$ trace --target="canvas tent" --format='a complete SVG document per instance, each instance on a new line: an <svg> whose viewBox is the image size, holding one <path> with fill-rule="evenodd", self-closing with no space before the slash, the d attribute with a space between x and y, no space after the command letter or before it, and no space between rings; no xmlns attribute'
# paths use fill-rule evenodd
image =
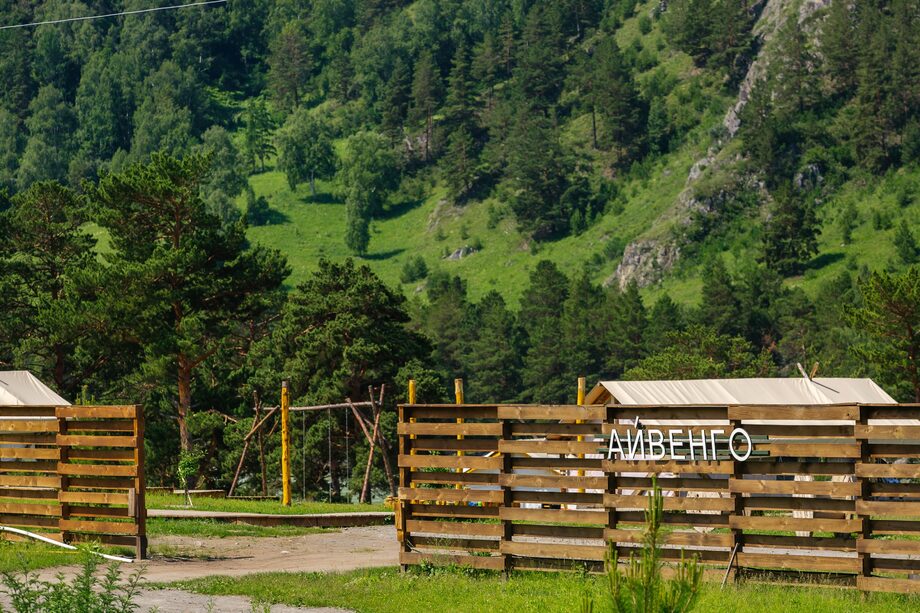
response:
<svg viewBox="0 0 920 613"><path fill-rule="evenodd" d="M53 406L70 405L67 401L27 371L0 371L0 406Z"/></svg>
<svg viewBox="0 0 920 613"><path fill-rule="evenodd" d="M587 396L585 404L661 405L734 405L745 404L768 405L821 405L851 403L880 404L896 404L895 400L869 378L743 378L738 379L681 380L669 381L601 381Z"/></svg>

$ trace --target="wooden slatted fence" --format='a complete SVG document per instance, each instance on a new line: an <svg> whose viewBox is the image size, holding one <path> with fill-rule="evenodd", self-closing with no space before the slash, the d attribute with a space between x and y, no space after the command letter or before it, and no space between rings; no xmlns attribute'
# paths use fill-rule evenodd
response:
<svg viewBox="0 0 920 613"><path fill-rule="evenodd" d="M731 572L790 571L841 581L865 590L920 592L920 462L920 415L920 405L748 406L609 406L417 405L399 406L400 513L397 522L401 564L453 564L493 570L602 570L607 546L612 544L624 559L640 544L648 493L655 477L664 494L664 523L670 528L664 556L676 559L683 553L698 555L712 576L722 578L734 547L738 551ZM647 428L676 429L697 437L701 431L744 429L753 439L752 457L736 461L725 447L706 459L653 461L607 458L607 444L613 432L622 435L633 428L637 417Z"/></svg>
<svg viewBox="0 0 920 613"><path fill-rule="evenodd" d="M80 406L42 407L0 406L0 524L39 533L64 542L89 541L134 548L138 559L146 558L144 482L144 428L142 411L136 406ZM3 533L5 538L17 538L9 533Z"/></svg>

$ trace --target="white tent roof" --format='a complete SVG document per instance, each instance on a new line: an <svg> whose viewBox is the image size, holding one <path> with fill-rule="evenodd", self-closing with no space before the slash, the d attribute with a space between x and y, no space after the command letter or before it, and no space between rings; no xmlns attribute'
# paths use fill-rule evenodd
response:
<svg viewBox="0 0 920 613"><path fill-rule="evenodd" d="M748 378L741 379L678 380L668 381L602 381L589 393L586 403L591 404L602 402L629 405L710 405L733 404L784 405L821 405L845 403L896 404L895 400L869 378Z"/></svg>
<svg viewBox="0 0 920 613"><path fill-rule="evenodd" d="M71 405L68 402L27 371L0 371L0 406L50 406Z"/></svg>

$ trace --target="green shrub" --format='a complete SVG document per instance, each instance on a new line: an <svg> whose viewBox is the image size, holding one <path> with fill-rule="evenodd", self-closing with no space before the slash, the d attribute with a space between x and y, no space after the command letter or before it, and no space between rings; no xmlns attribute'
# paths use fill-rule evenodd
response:
<svg viewBox="0 0 920 613"><path fill-rule="evenodd" d="M652 28L652 23L651 18L646 14L644 14L639 17L638 24L640 32L644 35L650 33Z"/></svg>
<svg viewBox="0 0 920 613"><path fill-rule="evenodd" d="M653 491L649 499L649 507L645 514L645 527L641 547L637 553L631 553L625 571L620 569L615 545L611 543L606 562L610 606L615 613L685 613L693 610L699 598L703 569L696 556L686 560L682 554L673 578L666 580L662 577L662 543L664 539L661 529L663 510L663 499L660 488L653 479ZM582 601L581 613L593 613L594 603L589 597Z"/></svg>
<svg viewBox="0 0 920 613"><path fill-rule="evenodd" d="M106 566L103 574L96 576L101 564L100 558L87 551L80 572L69 581L62 572L51 582L39 580L36 574L25 570L0 572L0 579L12 606L12 611L19 613L118 613L137 611L138 607L133 601L139 592L143 566L126 577L123 577L118 561Z"/></svg>
<svg viewBox="0 0 920 613"><path fill-rule="evenodd" d="M403 266L400 277L401 282L406 284L418 281L427 277L429 271L424 259L420 256L416 256L407 260Z"/></svg>

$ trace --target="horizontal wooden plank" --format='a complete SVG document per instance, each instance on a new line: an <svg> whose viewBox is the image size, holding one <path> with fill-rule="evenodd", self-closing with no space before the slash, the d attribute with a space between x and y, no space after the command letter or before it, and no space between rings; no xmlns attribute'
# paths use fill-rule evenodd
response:
<svg viewBox="0 0 920 613"><path fill-rule="evenodd" d="M642 420L667 420L671 421L694 420L728 421L726 405L698 406L636 405L607 405L610 416L609 422L615 419L633 422L637 416Z"/></svg>
<svg viewBox="0 0 920 613"><path fill-rule="evenodd" d="M672 531L664 536L664 545L680 546L715 547L732 547L734 543L734 535L724 533L702 533L694 531ZM644 536L644 530L605 529L605 539L619 543L642 543Z"/></svg>
<svg viewBox="0 0 920 613"><path fill-rule="evenodd" d="M458 503L481 502L490 502L499 503L503 501L504 493L500 490L466 489L440 488L421 488L399 487L399 497L403 500L452 502Z"/></svg>
<svg viewBox="0 0 920 613"><path fill-rule="evenodd" d="M421 420L428 419L454 419L458 417L469 419L497 419L497 409L495 405L464 405L460 406L454 405L435 405L427 406L416 405L404 407L404 418Z"/></svg>
<svg viewBox="0 0 920 613"><path fill-rule="evenodd" d="M112 534L135 535L138 533L138 526L133 522L92 521L86 520L66 520L62 519L59 523L60 529L66 531L89 533L99 533Z"/></svg>
<svg viewBox="0 0 920 613"><path fill-rule="evenodd" d="M798 555L785 553L775 554L739 552L736 559L739 566L744 567L807 571L857 573L860 569L860 560L854 557L841 557Z"/></svg>
<svg viewBox="0 0 920 613"><path fill-rule="evenodd" d="M59 488L61 483L60 477L56 476L18 475L11 475L5 474L0 476L0 486L13 487L28 487L51 488Z"/></svg>
<svg viewBox="0 0 920 613"><path fill-rule="evenodd" d="M55 407L51 406L6 406L0 406L0 417L21 417L25 418L46 417L55 418Z"/></svg>
<svg viewBox="0 0 920 613"><path fill-rule="evenodd" d="M870 491L872 496L897 496L913 498L920 498L920 483L887 483L879 481L870 483Z"/></svg>
<svg viewBox="0 0 920 613"><path fill-rule="evenodd" d="M841 500L825 498L778 496L754 496L742 498L744 510L781 510L790 511L794 510L819 511L830 511L855 513L855 500Z"/></svg>
<svg viewBox="0 0 920 613"><path fill-rule="evenodd" d="M425 437L413 439L408 442L407 449L426 451L450 451L481 452L497 452L497 439L489 438L467 438L458 440L455 435L454 437Z"/></svg>
<svg viewBox="0 0 920 613"><path fill-rule="evenodd" d="M870 533L876 536L881 535L916 535L920 536L920 521L908 520L870 519L868 521Z"/></svg>
<svg viewBox="0 0 920 613"><path fill-rule="evenodd" d="M31 530L38 529L57 530L59 519L55 516L24 515L16 514L0 514L0 524L10 526Z"/></svg>
<svg viewBox="0 0 920 613"><path fill-rule="evenodd" d="M769 436L773 438L815 438L824 437L853 439L854 425L818 425L805 423L800 425L776 424L746 424L742 427L750 436Z"/></svg>
<svg viewBox="0 0 920 613"><path fill-rule="evenodd" d="M744 546L753 546L790 549L824 550L845 551L856 551L856 539L851 537L847 538L833 537L805 536L750 534L744 534Z"/></svg>
<svg viewBox="0 0 920 613"><path fill-rule="evenodd" d="M456 537L428 536L418 536L413 534L411 537L411 544L414 550L462 551L467 553L478 552L483 552L487 553L498 552L499 548L499 541L492 539L483 539Z"/></svg>
<svg viewBox="0 0 920 613"><path fill-rule="evenodd" d="M641 472L654 473L669 472L679 474L695 473L702 474L730 474L734 472L734 462L728 461L637 461L603 460L603 469L607 472L627 472L632 473Z"/></svg>
<svg viewBox="0 0 920 613"><path fill-rule="evenodd" d="M111 419L107 420L67 420L67 430L69 433L80 432L125 432L132 433L134 430L134 420L124 419Z"/></svg>
<svg viewBox="0 0 920 613"><path fill-rule="evenodd" d="M574 457L560 458L553 458L522 456L516 456L511 459L513 469L530 468L540 468L554 470L602 470L603 459L599 458L578 458Z"/></svg>
<svg viewBox="0 0 920 613"><path fill-rule="evenodd" d="M665 511L662 516L662 523L668 525L720 528L727 528L729 524L729 514L703 514ZM645 511L619 511L617 515L618 524L633 525L646 525Z"/></svg>
<svg viewBox="0 0 920 613"><path fill-rule="evenodd" d="M60 516L61 512L61 505L57 504L24 504L18 503L0 502L0 514L7 515L26 515L49 516Z"/></svg>
<svg viewBox="0 0 920 613"><path fill-rule="evenodd" d="M484 423L468 422L466 423L398 423L398 434L422 436L426 435L441 436L447 435L482 436L502 436L502 423Z"/></svg>
<svg viewBox="0 0 920 613"><path fill-rule="evenodd" d="M657 478L657 483L663 492L676 491L699 491L722 490L727 488L727 478L712 478L708 477L698 478L688 477L684 478ZM637 489L644 490L652 488L652 479L648 477L632 477L616 476L616 485L622 489Z"/></svg>
<svg viewBox="0 0 920 613"><path fill-rule="evenodd" d="M865 515L876 516L880 515L895 516L916 516L920 517L920 502L908 501L876 501L856 500L856 512L861 515Z"/></svg>
<svg viewBox="0 0 920 613"><path fill-rule="evenodd" d="M503 462L503 458L498 456L489 457L479 456L409 455L399 455L398 460L400 468L448 468L455 469L459 468L476 469L501 469Z"/></svg>
<svg viewBox="0 0 920 613"><path fill-rule="evenodd" d="M17 459L58 460L60 456L60 451L56 448L44 447L26 448L4 447L0 449L0 457L8 459Z"/></svg>
<svg viewBox="0 0 920 613"><path fill-rule="evenodd" d="M56 441L56 433L14 433L6 432L0 434L0 445L5 445L9 444L18 445L54 445Z"/></svg>
<svg viewBox="0 0 920 613"><path fill-rule="evenodd" d="M597 454L599 448L604 446L603 442L576 441L542 440L536 439L532 440L498 440L498 452L505 453L531 454L536 453L571 455L584 454Z"/></svg>
<svg viewBox="0 0 920 613"><path fill-rule="evenodd" d="M56 420L0 420L0 432L9 433L53 433L58 431L58 424Z"/></svg>
<svg viewBox="0 0 920 613"><path fill-rule="evenodd" d="M605 489L608 481L606 477L592 477L569 475L538 475L516 474L501 474L499 478L499 484L506 487L551 488L590 489Z"/></svg>
<svg viewBox="0 0 920 613"><path fill-rule="evenodd" d="M893 554L920 555L920 541L912 540L876 539L869 539L861 538L857 540L857 551L861 553L878 554Z"/></svg>
<svg viewBox="0 0 920 613"><path fill-rule="evenodd" d="M767 451L771 457L794 457L805 458L809 457L824 458L860 458L860 447L858 443L820 443L804 442L760 443L755 443L755 451Z"/></svg>
<svg viewBox="0 0 920 613"><path fill-rule="evenodd" d="M916 593L920 593L920 580L914 579L901 579L882 577L869 577L857 576L857 588L864 591L879 591L911 594Z"/></svg>
<svg viewBox="0 0 920 613"><path fill-rule="evenodd" d="M456 566L487 570L504 570L504 558L500 556L449 555L434 553L421 553L400 551L399 556L399 564L414 565L425 563L435 566Z"/></svg>
<svg viewBox="0 0 920 613"><path fill-rule="evenodd" d="M538 422L516 423L514 422L510 424L512 436L543 435L572 435L595 436L602 433L601 424L593 423L552 423Z"/></svg>
<svg viewBox="0 0 920 613"><path fill-rule="evenodd" d="M77 491L60 491L58 498L61 503L103 504L127 505L129 502L129 495L122 493L92 492Z"/></svg>
<svg viewBox="0 0 920 613"><path fill-rule="evenodd" d="M489 485L498 485L498 474L478 471L472 472L443 472L421 471L411 471L409 480L413 483L458 484Z"/></svg>
<svg viewBox="0 0 920 613"><path fill-rule="evenodd" d="M134 460L134 449L92 449L70 448L68 451L68 460L91 461L113 461L122 462Z"/></svg>
<svg viewBox="0 0 920 613"><path fill-rule="evenodd" d="M802 474L828 476L854 474L854 463L850 462L801 462L752 460L743 463L741 466L745 474L751 475L762 474L778 474L789 475Z"/></svg>
<svg viewBox="0 0 920 613"><path fill-rule="evenodd" d="M797 531L849 533L860 531L862 527L862 519L845 519L805 518L770 516L733 516L729 518L729 526L734 529L764 531Z"/></svg>
<svg viewBox="0 0 920 613"><path fill-rule="evenodd" d="M719 511L733 511L735 507L735 501L730 498L677 497L663 497L662 502L664 510L696 510ZM641 495L625 495L605 494L604 499L605 506L618 509L648 509L650 497Z"/></svg>
<svg viewBox="0 0 920 613"><path fill-rule="evenodd" d="M920 570L920 560L916 557L910 558L903 556L896 558L888 558L873 556L871 559L872 572L894 571L895 572L912 572Z"/></svg>
<svg viewBox="0 0 920 613"><path fill-rule="evenodd" d="M519 419L574 420L606 420L607 412L606 406L601 405L504 405L500 405L497 410L498 418L505 420Z"/></svg>
<svg viewBox="0 0 920 613"><path fill-rule="evenodd" d="M854 466L857 477L874 478L909 478L916 479L920 478L920 464L882 464L858 463Z"/></svg>
<svg viewBox="0 0 920 613"><path fill-rule="evenodd" d="M27 487L25 488L19 488L0 486L0 498L21 498L27 500L57 500L57 489L40 489Z"/></svg>
<svg viewBox="0 0 920 613"><path fill-rule="evenodd" d="M92 533L70 533L70 539L73 543L82 542L92 543L97 542L106 545L123 546L132 548L136 546L136 537L127 535L119 535Z"/></svg>
<svg viewBox="0 0 920 613"><path fill-rule="evenodd" d="M920 439L920 425L856 425L854 432L855 438L860 439L892 440L897 439L911 439L916 440Z"/></svg>
<svg viewBox="0 0 920 613"><path fill-rule="evenodd" d="M123 419L134 419L137 415L137 406L132 405L124 406L87 406L73 405L69 406L56 407L55 412L56 417L61 418L94 419L104 419L108 418Z"/></svg>
<svg viewBox="0 0 920 613"><path fill-rule="evenodd" d="M406 523L406 530L413 533L423 533L485 537L501 537L503 533L503 526L499 523L464 522L448 521L416 520L409 519Z"/></svg>
<svg viewBox="0 0 920 613"><path fill-rule="evenodd" d="M554 538L583 539L595 539L600 540L604 538L604 527L598 527L573 526L559 525L523 524L511 524L511 528L513 536L532 536Z"/></svg>
<svg viewBox="0 0 920 613"><path fill-rule="evenodd" d="M80 505L69 505L69 512L72 517L112 518L126 518L131 516L127 507L84 506Z"/></svg>
<svg viewBox="0 0 920 613"><path fill-rule="evenodd" d="M509 508L503 506L499 511L499 516L502 520L511 521L525 521L554 523L595 524L606 524L608 514L604 512L575 510L553 509Z"/></svg>
<svg viewBox="0 0 920 613"><path fill-rule="evenodd" d="M413 504L406 505L409 516L416 517L442 518L449 519L498 519L499 509L497 506L481 507L475 507L460 505Z"/></svg>
<svg viewBox="0 0 920 613"><path fill-rule="evenodd" d="M133 436L107 436L85 435L65 435L59 434L56 439L56 445L70 447L74 446L93 447L136 447L137 443L137 438Z"/></svg>
<svg viewBox="0 0 920 613"><path fill-rule="evenodd" d="M782 406L772 405L755 406L751 405L738 405L728 407L728 420L773 420L777 421L842 420L859 420L859 407L855 405L833 405L829 406L791 405Z"/></svg>
<svg viewBox="0 0 920 613"><path fill-rule="evenodd" d="M920 419L920 404L901 404L899 405L875 405L877 406L863 405L860 407L864 417L868 419Z"/></svg>
<svg viewBox="0 0 920 613"><path fill-rule="evenodd" d="M511 491L511 495L513 503L518 503L531 502L545 504L556 504L561 505L576 504L580 506L590 506L603 507L603 494L599 492L597 493L583 493L570 490L557 492L541 490L537 491L522 489L516 489Z"/></svg>
<svg viewBox="0 0 920 613"><path fill-rule="evenodd" d="M62 462L57 465L58 472L62 475L99 476L124 477L137 477L137 466L131 465L112 465L86 464L64 463Z"/></svg>
<svg viewBox="0 0 920 613"><path fill-rule="evenodd" d="M604 561L606 553L606 547L602 545L598 546L549 543L503 541L500 545L501 554L525 557L576 560L591 560Z"/></svg>
<svg viewBox="0 0 920 613"><path fill-rule="evenodd" d="M784 481L741 479L731 478L729 482L729 491L736 493L819 495L835 496L839 497L860 495L861 490L861 484L854 482L808 481Z"/></svg>
<svg viewBox="0 0 920 613"><path fill-rule="evenodd" d="M874 442L868 443L868 457L872 459L885 458L915 458L920 457L920 440L916 444L912 441L908 443L884 443Z"/></svg>
<svg viewBox="0 0 920 613"><path fill-rule="evenodd" d="M46 472L55 473L57 469L57 462L52 460L39 460L35 461L25 460L23 461L0 461L0 473L19 472Z"/></svg>

